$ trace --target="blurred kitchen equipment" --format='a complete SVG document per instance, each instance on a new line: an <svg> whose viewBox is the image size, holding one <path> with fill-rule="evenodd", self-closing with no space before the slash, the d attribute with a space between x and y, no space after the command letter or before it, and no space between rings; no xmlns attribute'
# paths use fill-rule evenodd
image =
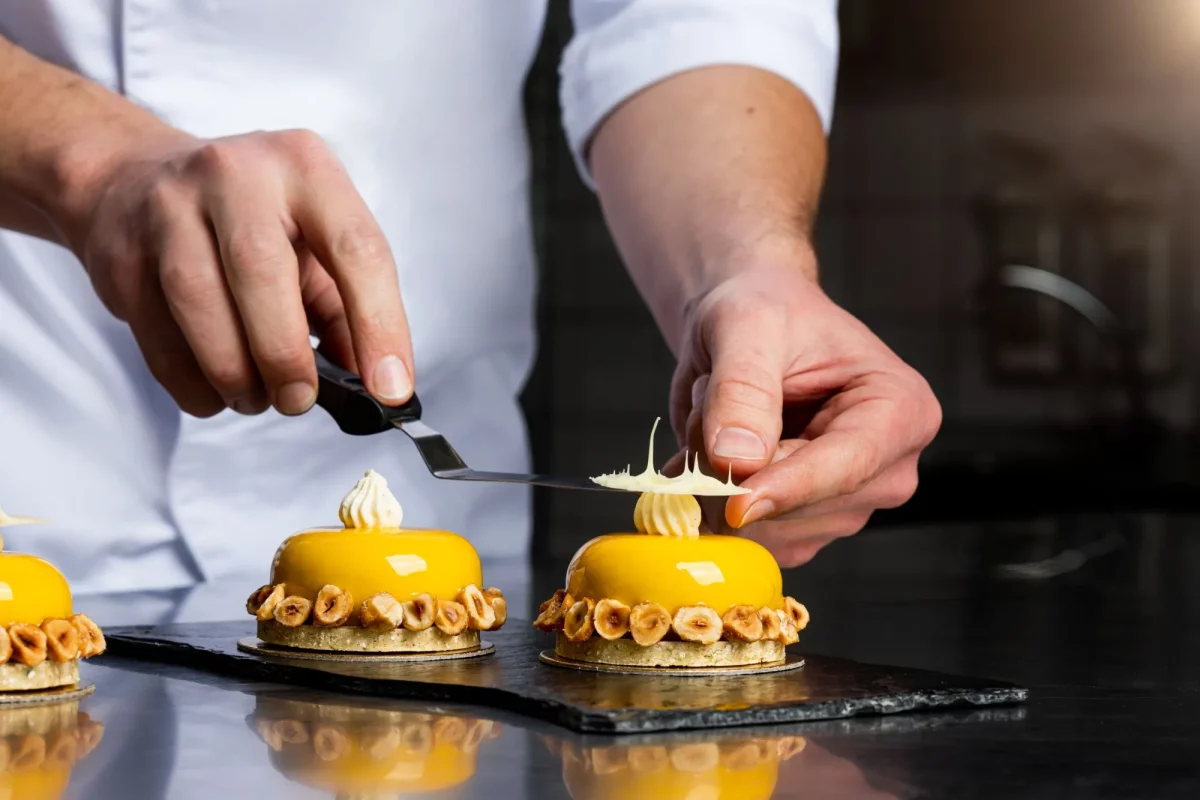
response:
<svg viewBox="0 0 1200 800"><path fill-rule="evenodd" d="M1170 379L1176 370L1174 323L1185 297L1172 266L1178 247L1174 220L1179 193L1173 161L1159 149L1126 136L1110 134L1058 154L1035 142L1004 137L992 139L988 154L992 171L976 204L987 268L981 291L983 354L992 380L1001 385L1057 387L1081 391L1093 417L1105 417L1120 438L1131 442L1163 433L1163 427L1150 417L1149 386ZM1089 322L1094 332L1078 325L1078 316ZM1077 314L1060 314L1069 308Z"/></svg>
<svg viewBox="0 0 1200 800"><path fill-rule="evenodd" d="M370 435L399 429L415 443L430 473L439 479L478 482L518 483L554 488L600 491L614 491L593 482L588 478L561 478L539 475L480 471L469 468L446 439L421 421L422 406L415 393L409 402L399 407L389 407L377 401L366 389L359 376L340 367L314 349L318 375L318 395L316 403L330 414L343 432L353 435Z"/></svg>
<svg viewBox="0 0 1200 800"><path fill-rule="evenodd" d="M1135 366L1144 380L1158 382L1171 379L1178 371L1177 321L1188 306L1180 304L1187 290L1181 284L1185 272L1173 268L1180 244L1176 220L1182 190L1179 165L1164 150L1152 144L1123 134L1106 133L1089 142L1080 182L1082 186L1076 205L1076 242L1075 273L1082 284L1090 287L1119 317L1133 340ZM1096 358L1086 342L1081 342L1080 359ZM1128 365L1112 376L1126 383Z"/></svg>
<svg viewBox="0 0 1200 800"><path fill-rule="evenodd" d="M1067 367L1066 338L1069 323L1064 318L1062 304L1049 296L1029 296L1004 290L1001 271L1009 264L1028 265L1053 275L1063 272L1065 228L1064 180L1061 165L1049 149L1037 143L999 136L988 142L986 163L990 173L985 180L988 188L975 198L975 218L981 232L986 268L981 294L984 358L990 377L999 384L1042 384L1061 381Z"/></svg>
<svg viewBox="0 0 1200 800"><path fill-rule="evenodd" d="M1109 308L1087 289L1060 275L1031 266L1009 264L1001 267L997 274L997 284L1004 287L1027 290L1055 300L1074 310L1095 328L1103 345L1107 346L1119 367L1128 403L1128 425L1141 435L1157 428L1149 417L1145 383L1138 359L1140 338L1135 331L1121 321Z"/></svg>

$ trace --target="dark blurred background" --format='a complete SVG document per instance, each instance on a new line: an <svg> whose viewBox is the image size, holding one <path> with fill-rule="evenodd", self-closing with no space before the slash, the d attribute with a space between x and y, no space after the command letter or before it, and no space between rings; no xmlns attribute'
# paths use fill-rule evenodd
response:
<svg viewBox="0 0 1200 800"><path fill-rule="evenodd" d="M1103 0L841 0L842 56L827 183L816 232L824 289L927 377L944 406L944 429L922 462L922 488L906 508L876 515L871 527L936 520L1023 517L1060 512L1194 509L1200 496L1196 371L1195 184L1200 151L1200 2ZM643 456L652 419L665 413L673 359L622 267L594 197L576 176L559 125L557 62L571 31L567 3L552 3L545 38L526 90L534 157L534 197L541 276L539 359L524 396L537 470L570 475L615 469ZM599 493L546 493L536 498L535 552L563 559L593 535L629 528L632 505ZM671 438L660 430L659 463Z"/></svg>

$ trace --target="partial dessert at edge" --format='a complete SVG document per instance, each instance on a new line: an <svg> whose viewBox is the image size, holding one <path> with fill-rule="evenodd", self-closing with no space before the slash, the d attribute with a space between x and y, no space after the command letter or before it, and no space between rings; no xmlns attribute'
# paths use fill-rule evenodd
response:
<svg viewBox="0 0 1200 800"><path fill-rule="evenodd" d="M652 446L646 471L637 476L625 471L595 478L602 485L642 491L634 511L635 532L604 535L583 544L568 567L565 587L541 604L534 628L556 634L555 654L562 659L634 667L724 667L777 664L786 661L785 645L794 643L810 619L806 607L793 598L783 596L780 568L771 553L754 541L736 536L700 534L701 509L694 495L730 495L743 492L730 481L722 482L689 466L675 479L654 472Z"/></svg>
<svg viewBox="0 0 1200 800"><path fill-rule="evenodd" d="M401 528L403 510L380 474L369 470L343 499L339 512L343 529L310 529L287 538L276 553L269 582L249 597L246 610L257 618L258 638L271 645L330 652L425 653L478 650L481 631L500 629L507 617L506 600L497 588L482 589L482 570L477 552L465 538L445 530Z"/></svg>
<svg viewBox="0 0 1200 800"><path fill-rule="evenodd" d="M70 687L79 683L79 660L104 653L106 645L102 630L85 615L74 613L71 591L65 577L47 561L31 555L3 552L3 540L0 536L0 693L22 692ZM0 527L38 521L27 518L8 516L0 509Z"/></svg>

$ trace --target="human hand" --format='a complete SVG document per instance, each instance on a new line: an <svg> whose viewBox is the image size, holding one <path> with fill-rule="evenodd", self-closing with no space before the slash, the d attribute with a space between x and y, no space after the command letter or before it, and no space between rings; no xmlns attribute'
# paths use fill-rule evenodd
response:
<svg viewBox="0 0 1200 800"><path fill-rule="evenodd" d="M176 132L138 143L137 153L110 159L95 170L77 214L60 224L103 302L114 315L129 324L152 374L187 413L205 418L227 407L246 414L259 413L271 405L286 415L308 411L316 397L316 371L309 338L310 331L320 336L322 349L361 376L370 392L388 405L404 403L414 390L411 344L392 254L383 233L339 161L315 133L283 130L201 141Z"/></svg>
<svg viewBox="0 0 1200 800"><path fill-rule="evenodd" d="M731 497L723 508L706 500L706 522L713 531L741 533L766 545L786 567L804 563L829 541L860 531L874 510L902 505L917 487L917 459L941 426L941 409L927 383L856 319L834 304L803 269L771 263L745 269L717 284L688 309L684 343L672 385L671 414L677 437L695 453L703 454L713 475L731 475L750 493ZM678 471L683 461L680 452L665 469Z"/></svg>

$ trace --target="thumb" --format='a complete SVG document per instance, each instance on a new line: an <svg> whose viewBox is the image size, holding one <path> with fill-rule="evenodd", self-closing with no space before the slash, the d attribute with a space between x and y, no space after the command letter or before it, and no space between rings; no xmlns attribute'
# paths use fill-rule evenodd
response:
<svg viewBox="0 0 1200 800"><path fill-rule="evenodd" d="M711 344L712 368L705 397L703 423L704 440L711 464L719 477L732 471L734 475L744 477L770 464L782 430L784 359L778 337L763 336L750 325L743 323Z"/></svg>

